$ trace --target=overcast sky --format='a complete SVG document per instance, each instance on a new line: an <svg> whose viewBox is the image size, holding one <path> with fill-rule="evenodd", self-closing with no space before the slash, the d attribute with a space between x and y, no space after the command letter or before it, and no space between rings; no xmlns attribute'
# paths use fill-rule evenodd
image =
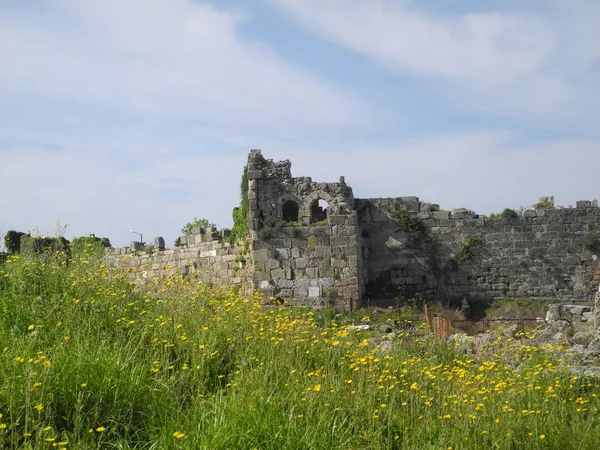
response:
<svg viewBox="0 0 600 450"><path fill-rule="evenodd" d="M131 228L143 233L145 242L161 234L170 247L184 224L194 217L206 217L222 227L231 227L231 209L239 203L239 182L249 149L260 148L266 158L291 160L293 176L312 176L314 181L336 181L343 174L358 198L414 195L447 209L465 207L484 214L533 204L539 196L554 195L557 205L572 206L576 200L600 198L600 2L596 0L368 0L0 0L0 231L38 229L51 235L55 221L69 225L66 237L94 234L109 237L116 247L135 239Z"/></svg>

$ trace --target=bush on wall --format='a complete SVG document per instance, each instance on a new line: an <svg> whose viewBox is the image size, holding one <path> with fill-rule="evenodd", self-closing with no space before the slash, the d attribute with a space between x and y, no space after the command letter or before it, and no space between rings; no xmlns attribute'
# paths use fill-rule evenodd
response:
<svg viewBox="0 0 600 450"><path fill-rule="evenodd" d="M181 232L185 235L189 235L193 234L195 229L200 228L206 230L208 234L214 226L215 227L216 225L205 218L197 218L195 217L192 221L188 223L182 228Z"/></svg>

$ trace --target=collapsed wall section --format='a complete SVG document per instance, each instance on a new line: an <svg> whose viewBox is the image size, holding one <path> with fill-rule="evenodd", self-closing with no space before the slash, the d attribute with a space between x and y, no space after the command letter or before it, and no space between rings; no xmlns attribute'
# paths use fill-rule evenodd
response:
<svg viewBox="0 0 600 450"><path fill-rule="evenodd" d="M597 240L600 235L600 210L595 202L578 202L578 207L537 211L528 209L517 218L480 218L469 210L441 211L434 205L419 202L416 196L392 199L364 199L356 200L362 237L361 251L365 260L362 273L369 285L368 295L376 295L378 291L407 296L419 294L425 297L444 299L489 299L501 297L526 297L555 298L577 301L591 300L593 296L591 283L598 264L599 250Z"/></svg>

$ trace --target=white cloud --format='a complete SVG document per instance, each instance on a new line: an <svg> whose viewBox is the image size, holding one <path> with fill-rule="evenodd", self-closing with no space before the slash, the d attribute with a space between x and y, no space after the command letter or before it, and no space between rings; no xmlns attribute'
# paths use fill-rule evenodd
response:
<svg viewBox="0 0 600 450"><path fill-rule="evenodd" d="M265 121L276 117L310 122L328 120L344 123L352 119L355 106L348 97L307 71L284 61L266 47L240 38L237 31L247 18L233 10L219 10L205 2L189 0L47 0L47 13L26 14L22 12L17 21L8 14L0 20L0 80L5 88L31 90L146 112L181 115L201 119L213 117Z"/></svg>
<svg viewBox="0 0 600 450"><path fill-rule="evenodd" d="M195 216L208 218L222 227L231 227L231 209L239 203L239 181L245 161L244 156L164 156L164 145L154 145L143 137L122 136L113 143L107 141L89 145L95 151L82 152L76 147L67 147L59 151L33 146L19 146L3 151L1 175L5 186L10 186L11 195L3 195L0 230L5 233L8 229L29 230L38 225L42 233L52 233L54 221L70 224L66 237L93 234L110 238L113 245L121 246L136 238L127 231L133 228L143 233L146 242L161 234L169 247L180 233L181 227ZM136 168L136 155L143 156L145 162L141 171L119 170L112 159L114 154L129 152L130 168Z"/></svg>
<svg viewBox="0 0 600 450"><path fill-rule="evenodd" d="M600 3L581 0L551 2L545 12L493 12L485 12L461 14L440 13L418 7L418 2L411 3L386 0L367 2L356 0L266 0L292 15L308 29L320 36L372 59L398 76L420 77L436 82L433 86L460 105L495 113L503 113L525 119L568 118L589 120L590 112L597 111L600 94L598 68L600 61Z"/></svg>
<svg viewBox="0 0 600 450"><path fill-rule="evenodd" d="M217 155L203 156L165 152L170 143L152 143L150 138L133 133L114 137L94 144L91 153L84 154L76 147L65 147L60 151L30 146L17 147L3 154L0 173L4 186L10 186L13 196L3 195L0 230L5 232L9 229L27 230L37 225L44 233L52 230L54 221L71 224L66 237L85 235L90 232L109 237L114 245L121 246L136 238L127 231L132 228L143 233L146 242L161 234L169 247L180 233L181 227L195 216L208 218L222 227L231 227L231 209L239 203L239 182L246 155L234 156ZM600 198L600 182L596 174L600 159L597 142L586 140L560 140L531 144L520 144L512 132L484 132L434 136L381 147L359 142L336 152L323 146L307 146L274 141L263 147L263 156L276 160L291 159L293 176L310 176L316 181L336 181L343 174L358 198L379 197L418 196L421 200L439 204L446 209L465 207L483 214L534 204L540 196L554 195L558 205L574 205L577 200ZM134 169L136 156L145 155L145 163L140 172L117 170L112 155L129 151Z"/></svg>
<svg viewBox="0 0 600 450"><path fill-rule="evenodd" d="M343 154L325 151L321 148L291 147L278 148L279 155L292 161L293 176L311 176L316 181L335 181L343 174L347 183L353 187L354 195L359 198L380 197L417 196L423 201L437 203L446 209L465 207L483 214L501 211L507 207L516 208L533 204L542 196L554 195L558 206L574 205L577 200L600 199L600 182L597 176L597 169L600 165L600 153L597 142L583 139L549 141L532 144L520 144L510 132L482 132L431 137L387 146L375 146L362 142L350 148L346 147ZM264 151L265 157L273 157L269 151Z"/></svg>

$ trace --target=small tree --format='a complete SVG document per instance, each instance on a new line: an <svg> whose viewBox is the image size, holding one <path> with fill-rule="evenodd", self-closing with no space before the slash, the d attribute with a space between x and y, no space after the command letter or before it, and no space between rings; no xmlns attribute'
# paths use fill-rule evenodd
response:
<svg viewBox="0 0 600 450"><path fill-rule="evenodd" d="M554 209L554 198L555 197L552 196L548 197L541 197L537 203L533 205L534 210L549 210Z"/></svg>
<svg viewBox="0 0 600 450"><path fill-rule="evenodd" d="M494 219L495 218L503 218L507 219L518 218L519 214L514 210L509 208L505 208L501 213L497 213L491 214L490 218Z"/></svg>
<svg viewBox="0 0 600 450"><path fill-rule="evenodd" d="M210 231L216 225L205 218L194 218L191 222L187 223L182 229L181 232L185 235L192 235L194 228L202 228L206 230L206 231Z"/></svg>

